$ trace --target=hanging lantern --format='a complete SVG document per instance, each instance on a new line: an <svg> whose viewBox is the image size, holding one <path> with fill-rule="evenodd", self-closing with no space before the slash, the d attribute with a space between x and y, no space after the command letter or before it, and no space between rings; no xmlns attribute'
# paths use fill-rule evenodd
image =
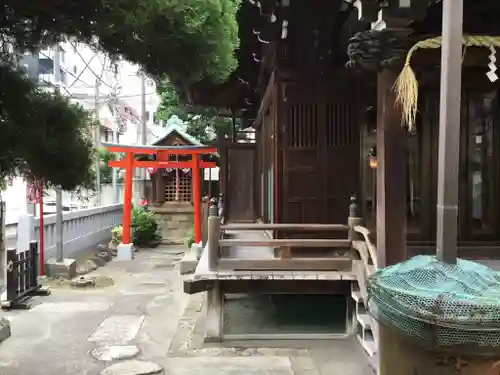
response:
<svg viewBox="0 0 500 375"><path fill-rule="evenodd" d="M368 159L369 165L371 169L376 169L378 165L376 149L374 146L369 152L368 155Z"/></svg>

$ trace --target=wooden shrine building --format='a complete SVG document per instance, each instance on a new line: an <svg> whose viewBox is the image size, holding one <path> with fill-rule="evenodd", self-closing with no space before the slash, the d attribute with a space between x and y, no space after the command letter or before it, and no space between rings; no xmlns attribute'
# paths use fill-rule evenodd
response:
<svg viewBox="0 0 500 375"><path fill-rule="evenodd" d="M146 189L150 210L156 214L163 240L168 243L184 243L193 227L194 214L193 210L194 204L194 183L198 180L201 196L206 196L210 192L218 193L218 181L205 180L204 176L209 174L203 169L198 170L199 178L193 179L193 170L190 166L193 155L176 153L169 156L169 161L176 163L184 163L186 167L180 168L171 167L159 168L148 168L150 179ZM151 146L162 147L181 148L190 146L195 147L206 147L202 143L185 132L182 127L174 123L167 126L163 136ZM202 162L215 161L218 155L207 154L200 156ZM138 156L139 160L147 160L147 156Z"/></svg>
<svg viewBox="0 0 500 375"><path fill-rule="evenodd" d="M237 135L220 140L221 190L225 196L225 224L221 230L265 230L268 239L244 243L220 237L218 258L207 269L231 270L235 275L246 270L318 272L309 278L305 276L288 293L313 293L327 270L332 285L350 284L342 293L358 305L366 295L365 279L378 267L402 261L412 254L435 252L437 194L440 48L418 49L410 60L419 89L418 111L412 131L405 127L393 88L410 49L418 42L441 35L441 1L433 0L261 0L243 1L238 16L241 45L238 53L239 67L224 85L201 84L190 88L190 97L196 104L227 109L255 130L255 142L237 142ZM460 257L500 257L500 119L499 81L491 82L487 75L494 48L472 47L464 49L462 112L460 127L458 240ZM500 2L464 0L464 34L499 36ZM255 247L291 248L285 257L278 250L265 265L253 259L244 266L236 262L233 249L225 259L225 247L250 244ZM359 317L357 308L353 313L356 327L346 333L356 335L370 355L374 355L377 332L372 332L369 318ZM212 306L223 304L225 287L234 291L255 290L257 282L235 288L213 275L213 283L187 292L207 290ZM209 334L222 336L220 325L210 330ZM349 227L349 237L341 230L349 223L358 223ZM255 221L253 229L239 222ZM279 287L267 283L267 293ZM351 264L345 267L339 264L347 259ZM347 247L335 241L348 240Z"/></svg>
<svg viewBox="0 0 500 375"><path fill-rule="evenodd" d="M157 169L152 168L148 169L150 180L147 190L147 197L152 206L159 207L170 204L189 205L192 203L192 177L190 168L167 168ZM165 130L165 134L158 140L153 143L154 146L202 146L203 144L187 133L178 125L173 124L169 124ZM202 195L207 195L209 190L214 193L218 193L218 181L206 180L201 176L200 180L202 185L201 187ZM172 161L189 161L190 156L182 155L171 155ZM203 160L209 161L210 158L204 155ZM212 157L215 161L216 156Z"/></svg>

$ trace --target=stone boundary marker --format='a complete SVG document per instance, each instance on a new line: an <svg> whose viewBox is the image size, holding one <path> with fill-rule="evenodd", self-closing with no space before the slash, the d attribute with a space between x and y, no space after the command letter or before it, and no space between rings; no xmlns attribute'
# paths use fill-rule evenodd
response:
<svg viewBox="0 0 500 375"><path fill-rule="evenodd" d="M4 318L0 318L0 343L5 340L11 336L11 332L10 323L8 319Z"/></svg>

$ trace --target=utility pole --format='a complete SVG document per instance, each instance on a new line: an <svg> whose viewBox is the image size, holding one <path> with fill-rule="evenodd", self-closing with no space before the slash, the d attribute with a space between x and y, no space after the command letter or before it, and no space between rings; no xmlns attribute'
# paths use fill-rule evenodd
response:
<svg viewBox="0 0 500 375"><path fill-rule="evenodd" d="M114 65L114 77L112 97L112 102L113 114L115 122L113 129L113 143L118 143L118 129L120 122L120 114L118 110L118 100L117 96L118 84L118 67L116 63ZM117 176L117 172L115 168L111 168L112 180L112 186L114 203L118 203L119 197L118 199Z"/></svg>
<svg viewBox="0 0 500 375"><path fill-rule="evenodd" d="M147 142L147 124L148 118L147 120L146 99L146 78L145 74L141 71L141 144L146 146Z"/></svg>
<svg viewBox="0 0 500 375"><path fill-rule="evenodd" d="M62 191L60 187L56 187L55 192L56 190L56 262L63 262L63 245L64 241L63 236L63 218L62 195ZM60 94L60 85L64 83L61 80L61 68L60 63L61 57L61 53L59 44L56 44L55 49L54 61L53 66L55 86L55 90L56 94ZM43 228L39 229L42 230Z"/></svg>
<svg viewBox="0 0 500 375"><path fill-rule="evenodd" d="M441 81L440 99L438 177L437 208L437 258L441 261L453 264L456 263L457 251L458 203L459 165L460 137L462 54L463 22L463 0L443 0L442 23Z"/></svg>
<svg viewBox="0 0 500 375"><path fill-rule="evenodd" d="M140 141L142 145L147 145L147 124L148 118L147 120L146 101L146 75L141 70L141 125L140 123L141 129L141 137ZM146 169L142 168L140 171L142 179L142 187L143 195L146 196Z"/></svg>
<svg viewBox="0 0 500 375"><path fill-rule="evenodd" d="M101 204L101 192L100 169L100 165L101 161L100 159L100 155L98 151L100 146L100 137L99 106L100 104L99 99L99 95L100 81L97 77L95 82L94 103L95 120L94 135L94 141L96 150L95 157L96 184L96 205L99 207Z"/></svg>

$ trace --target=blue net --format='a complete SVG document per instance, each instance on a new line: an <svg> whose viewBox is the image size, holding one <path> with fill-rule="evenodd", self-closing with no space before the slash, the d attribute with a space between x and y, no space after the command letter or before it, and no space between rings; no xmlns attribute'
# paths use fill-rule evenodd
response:
<svg viewBox="0 0 500 375"><path fill-rule="evenodd" d="M408 261L380 270L368 280L368 307L373 317L381 323L395 328L421 342L441 347L465 345L470 348L487 349L500 348L500 273L478 263L459 259L455 266L437 261L434 256L416 256Z"/></svg>

